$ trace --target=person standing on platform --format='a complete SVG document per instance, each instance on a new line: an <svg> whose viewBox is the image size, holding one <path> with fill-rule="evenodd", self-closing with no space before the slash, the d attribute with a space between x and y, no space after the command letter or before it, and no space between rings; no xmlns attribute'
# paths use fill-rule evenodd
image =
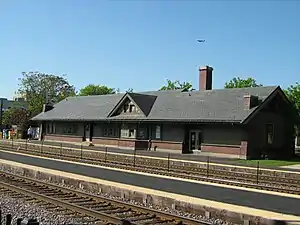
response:
<svg viewBox="0 0 300 225"><path fill-rule="evenodd" d="M151 136L149 136L148 145L148 149L146 150L151 151L152 144L152 140Z"/></svg>
<svg viewBox="0 0 300 225"><path fill-rule="evenodd" d="M32 127L30 126L27 131L28 142L29 141L32 139Z"/></svg>

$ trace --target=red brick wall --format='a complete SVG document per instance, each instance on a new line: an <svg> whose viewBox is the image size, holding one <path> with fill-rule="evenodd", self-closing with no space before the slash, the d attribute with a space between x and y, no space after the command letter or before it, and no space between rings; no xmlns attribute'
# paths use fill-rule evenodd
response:
<svg viewBox="0 0 300 225"><path fill-rule="evenodd" d="M82 137L76 136L60 135L50 135L48 134L44 136L44 140L47 141L58 141L75 142L80 142L82 141Z"/></svg>
<svg viewBox="0 0 300 225"><path fill-rule="evenodd" d="M148 147L148 141L146 140L126 139L110 138L93 138L93 144L97 144L108 145L119 147L126 147L140 149L147 149ZM152 143L152 147L153 149L156 145L158 149L160 149L181 150L182 148L182 144L181 142L177 142L161 141L153 140Z"/></svg>
<svg viewBox="0 0 300 225"><path fill-rule="evenodd" d="M118 146L118 139L116 138L93 138L92 143L93 141L93 144L107 145Z"/></svg>
<svg viewBox="0 0 300 225"><path fill-rule="evenodd" d="M120 147L135 148L135 139L119 139L118 144L119 148Z"/></svg>
<svg viewBox="0 0 300 225"><path fill-rule="evenodd" d="M107 145L119 147L125 147L141 149L147 149L148 147L148 141L146 140L126 139L110 138L93 138L92 144L96 144L103 145ZM181 142L177 142L161 141L153 140L152 143L152 147L153 149L156 145L158 149L181 150L182 148L182 144ZM76 142L80 142L82 141L82 137L75 136L59 135L45 135L45 140L52 141L59 141Z"/></svg>
<svg viewBox="0 0 300 225"><path fill-rule="evenodd" d="M163 141L159 141L153 140L152 143L152 148L156 146L157 146L158 149L163 149L180 150L181 152L182 148L182 144L181 142L177 142Z"/></svg>
<svg viewBox="0 0 300 225"><path fill-rule="evenodd" d="M218 145L210 145L206 144L201 146L201 151L204 152L210 152L214 153L229 154L238 155L242 155L242 152L240 146ZM243 153L245 154L244 151Z"/></svg>

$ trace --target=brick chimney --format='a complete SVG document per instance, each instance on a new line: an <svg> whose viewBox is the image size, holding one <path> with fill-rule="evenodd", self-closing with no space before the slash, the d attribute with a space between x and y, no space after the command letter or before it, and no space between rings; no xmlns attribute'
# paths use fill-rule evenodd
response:
<svg viewBox="0 0 300 225"><path fill-rule="evenodd" d="M212 74L213 68L208 66L204 66L199 68L199 90L211 90L212 88Z"/></svg>
<svg viewBox="0 0 300 225"><path fill-rule="evenodd" d="M50 104L43 104L43 108L42 112L46 112L52 110L54 107Z"/></svg>
<svg viewBox="0 0 300 225"><path fill-rule="evenodd" d="M244 109L247 110L248 110L254 107L258 106L259 103L258 96L248 95L244 95L243 99L244 101Z"/></svg>

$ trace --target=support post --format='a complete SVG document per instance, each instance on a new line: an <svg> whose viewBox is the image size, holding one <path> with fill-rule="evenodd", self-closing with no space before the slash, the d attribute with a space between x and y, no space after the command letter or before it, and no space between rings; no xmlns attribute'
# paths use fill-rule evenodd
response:
<svg viewBox="0 0 300 225"><path fill-rule="evenodd" d="M105 147L105 164L107 161L107 155L108 147Z"/></svg>
<svg viewBox="0 0 300 225"><path fill-rule="evenodd" d="M168 153L168 162L167 160L168 166L168 173L170 170L170 153Z"/></svg>
<svg viewBox="0 0 300 225"><path fill-rule="evenodd" d="M12 215L11 214L7 214L6 217L6 225L11 225L12 219Z"/></svg>
<svg viewBox="0 0 300 225"><path fill-rule="evenodd" d="M22 218L18 218L17 221L17 225L21 225L22 223Z"/></svg>
<svg viewBox="0 0 300 225"><path fill-rule="evenodd" d="M136 160L136 149L134 149L134 156L133 161L133 165L135 168Z"/></svg>
<svg viewBox="0 0 300 225"><path fill-rule="evenodd" d="M41 143L41 154L43 154L43 140Z"/></svg>
<svg viewBox="0 0 300 225"><path fill-rule="evenodd" d="M209 176L209 166L210 160L208 155L207 160L207 179Z"/></svg>
<svg viewBox="0 0 300 225"><path fill-rule="evenodd" d="M62 143L60 143L60 156L62 156Z"/></svg>
<svg viewBox="0 0 300 225"><path fill-rule="evenodd" d="M83 145L81 143L81 159L83 159Z"/></svg>
<svg viewBox="0 0 300 225"><path fill-rule="evenodd" d="M259 160L257 163L257 178L256 176L257 186L259 183L259 166L260 168L259 164Z"/></svg>

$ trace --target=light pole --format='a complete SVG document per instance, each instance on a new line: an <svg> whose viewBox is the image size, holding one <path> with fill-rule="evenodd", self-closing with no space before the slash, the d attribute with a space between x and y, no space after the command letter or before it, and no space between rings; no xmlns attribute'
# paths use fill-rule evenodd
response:
<svg viewBox="0 0 300 225"><path fill-rule="evenodd" d="M0 127L2 130L2 126L3 114L3 98L1 98L0 101Z"/></svg>

